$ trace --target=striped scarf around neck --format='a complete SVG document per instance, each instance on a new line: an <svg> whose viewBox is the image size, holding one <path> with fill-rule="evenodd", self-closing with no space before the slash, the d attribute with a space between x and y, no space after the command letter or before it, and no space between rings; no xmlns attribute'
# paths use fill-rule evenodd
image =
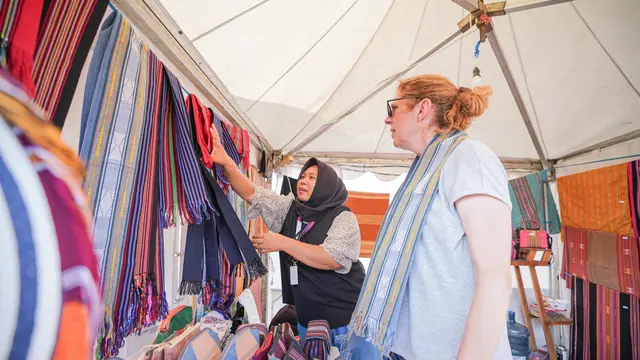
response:
<svg viewBox="0 0 640 360"><path fill-rule="evenodd" d="M403 183L394 198L384 218L376 239L370 265L350 324L347 340L340 358L349 360L354 349L364 341L371 343L382 352L383 356L388 354L394 341L397 318L405 291L414 249L426 219L429 215L433 199L437 193L441 171L448 158L458 145L468 137L464 132L456 131L449 133L436 135L431 141L421 157L415 159Z"/></svg>

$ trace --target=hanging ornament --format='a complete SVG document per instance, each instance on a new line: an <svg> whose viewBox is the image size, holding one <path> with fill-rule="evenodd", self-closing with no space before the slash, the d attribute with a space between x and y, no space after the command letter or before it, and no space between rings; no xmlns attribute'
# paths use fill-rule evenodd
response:
<svg viewBox="0 0 640 360"><path fill-rule="evenodd" d="M481 41L478 41L475 46L474 51L474 59L477 59L479 57L480 53L480 49Z"/></svg>

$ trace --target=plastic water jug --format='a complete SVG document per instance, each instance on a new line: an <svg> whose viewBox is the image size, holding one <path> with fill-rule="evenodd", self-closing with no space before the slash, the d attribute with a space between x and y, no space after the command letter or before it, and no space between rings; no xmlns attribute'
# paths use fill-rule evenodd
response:
<svg viewBox="0 0 640 360"><path fill-rule="evenodd" d="M509 310L507 325L508 337L513 357L525 357L530 354L529 339L530 335L528 329L524 325L520 324L515 321L515 312Z"/></svg>

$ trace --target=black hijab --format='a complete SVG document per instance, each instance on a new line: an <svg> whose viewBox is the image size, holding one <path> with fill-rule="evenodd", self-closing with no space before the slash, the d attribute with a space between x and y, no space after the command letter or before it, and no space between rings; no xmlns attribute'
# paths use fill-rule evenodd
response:
<svg viewBox="0 0 640 360"><path fill-rule="evenodd" d="M312 192L310 199L304 203L298 200L297 195L297 191L293 191L295 198L290 209L290 214L293 210L304 222L315 221L321 218L329 211L343 205L347 201L348 193L344 184L332 167L325 163L314 158L310 158L303 167L298 177L298 181L304 172L313 166L318 166L318 173L315 186Z"/></svg>

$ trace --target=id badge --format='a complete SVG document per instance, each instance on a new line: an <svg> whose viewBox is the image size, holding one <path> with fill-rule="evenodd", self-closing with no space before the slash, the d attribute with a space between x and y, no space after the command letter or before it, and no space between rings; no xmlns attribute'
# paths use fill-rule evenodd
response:
<svg viewBox="0 0 640 360"><path fill-rule="evenodd" d="M290 266L290 285L298 285L298 269L297 265L292 265L294 266Z"/></svg>

